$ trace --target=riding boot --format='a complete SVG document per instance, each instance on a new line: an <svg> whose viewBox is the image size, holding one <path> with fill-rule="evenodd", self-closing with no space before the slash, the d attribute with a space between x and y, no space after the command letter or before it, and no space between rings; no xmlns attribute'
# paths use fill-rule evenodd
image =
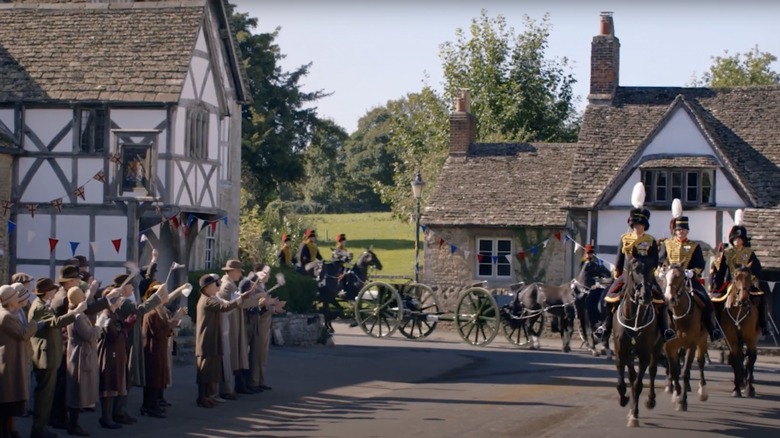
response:
<svg viewBox="0 0 780 438"><path fill-rule="evenodd" d="M675 332L671 329L670 329L668 317L668 305L665 303L656 306L657 313L658 317L658 326L662 335L667 342L676 337Z"/></svg>
<svg viewBox="0 0 780 438"><path fill-rule="evenodd" d="M700 299L705 306L702 310L704 322L711 339L715 342L723 338L723 334L719 327L716 326L713 317L715 314L715 308L706 292L698 290L694 288L694 292Z"/></svg>
<svg viewBox="0 0 780 438"><path fill-rule="evenodd" d="M771 335L767 324L767 320L766 303L765 294L755 296L754 303L757 307L758 311L758 323L761 330L763 336L767 337Z"/></svg>
<svg viewBox="0 0 780 438"><path fill-rule="evenodd" d="M611 334L613 321L614 305L612 304L607 304L606 308L609 309L608 316L607 314L605 320L600 327L598 327L594 333L595 336L599 337L602 342L607 342Z"/></svg>

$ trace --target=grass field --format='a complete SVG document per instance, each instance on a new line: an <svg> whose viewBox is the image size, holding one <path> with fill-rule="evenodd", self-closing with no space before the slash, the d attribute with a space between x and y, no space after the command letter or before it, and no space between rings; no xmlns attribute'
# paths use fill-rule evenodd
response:
<svg viewBox="0 0 780 438"><path fill-rule="evenodd" d="M392 218L390 213L362 213L360 214L345 214L315 215L307 216L307 220L313 224L317 232L319 244L323 258L328 259L330 255L330 248L334 248L336 235L342 233L346 234L347 240L347 248L357 257L362 250L370 246L383 265L383 270L377 274L386 275L405 275L413 278L414 270L414 244L415 234L414 225Z"/></svg>

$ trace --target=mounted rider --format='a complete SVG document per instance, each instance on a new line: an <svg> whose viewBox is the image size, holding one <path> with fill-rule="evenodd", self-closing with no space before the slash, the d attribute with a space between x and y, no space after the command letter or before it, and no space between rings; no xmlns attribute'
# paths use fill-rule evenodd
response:
<svg viewBox="0 0 780 438"><path fill-rule="evenodd" d="M286 233L282 235L282 245L277 256L278 262L280 267L294 267L298 259L293 255L292 248L290 248L291 236Z"/></svg>
<svg viewBox="0 0 780 438"><path fill-rule="evenodd" d="M755 253L751 248L750 241L747 230L742 224L743 211L739 209L735 214L735 223L729 234L730 247L724 250L717 262L717 268L713 284L722 285L715 293L719 295L726 291L728 286L740 267L747 267L753 275L753 285L750 291L750 297L753 304L757 306L759 313L758 322L764 336L770 336L767 324L766 307L766 293L758 287L758 283L762 268L760 263Z"/></svg>
<svg viewBox="0 0 780 438"><path fill-rule="evenodd" d="M336 239L337 243L336 248L332 248L331 260L340 262L344 264L352 262L353 254L347 250L346 245L347 238L345 234L338 234Z"/></svg>
<svg viewBox="0 0 780 438"><path fill-rule="evenodd" d="M615 279L604 300L614 313L623 295L623 288L625 283L624 270L634 250L641 256L647 259L651 270L655 270L658 265L658 247L656 239L646 232L649 228L650 211L643 208L645 193L643 184L640 182L635 185L632 195L632 203L634 207L630 212L627 222L632 231L622 235L620 240L619 249L615 265L614 275ZM659 286L655 283L652 290L653 302L658 318L658 326L665 340L669 341L676 336L675 332L669 328L668 313L668 305ZM606 318L604 325L596 330L594 335L599 336L604 340L608 339L612 330L613 318Z"/></svg>
<svg viewBox="0 0 780 438"><path fill-rule="evenodd" d="M315 268L312 264L314 261L323 259L317 247L316 240L317 240L316 231L312 229L307 229L305 232L305 239L301 244L298 251L298 260L297 269L301 272L313 276L315 275Z"/></svg>
<svg viewBox="0 0 780 438"><path fill-rule="evenodd" d="M584 248L585 254L582 259L581 263L581 267L588 263L592 263L587 272L588 277L593 278L595 277L610 278L612 273L601 263L596 255L596 251L590 243L587 243Z"/></svg>
<svg viewBox="0 0 780 438"><path fill-rule="evenodd" d="M699 300L694 300L700 308L703 307L702 311L705 324L712 340L717 341L723 338L723 332L714 324L714 307L710 298L704 287L701 276L706 264L700 244L687 238L689 231L689 218L682 215L682 205L680 199L675 199L672 204L673 217L670 223L670 232L675 237L668 239L663 239L660 246L659 257L660 263L669 266L678 263L685 271L686 275L691 281L692 291Z"/></svg>

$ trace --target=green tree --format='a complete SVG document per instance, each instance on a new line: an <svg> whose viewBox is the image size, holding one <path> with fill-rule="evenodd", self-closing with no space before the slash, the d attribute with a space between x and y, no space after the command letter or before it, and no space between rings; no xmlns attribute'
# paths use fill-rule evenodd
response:
<svg viewBox="0 0 780 438"><path fill-rule="evenodd" d="M524 15L525 31L517 37L513 28L508 26L506 20L501 14L491 19L483 8L479 18L472 20L468 33L459 27L456 31L456 42L446 42L440 46L440 57L443 61L444 85L444 97L447 102L453 102L462 89L470 89L472 97L471 111L478 119L478 142L509 142L554 141L576 142L580 119L575 106L576 102L572 87L576 82L567 58L549 60L545 56L552 27L549 15L545 15L540 23Z"/></svg>
<svg viewBox="0 0 780 438"><path fill-rule="evenodd" d="M314 127L319 122L316 109L310 105L328 94L323 91L306 92L301 89L301 82L308 74L312 64L303 65L290 72L284 72L279 64L284 57L275 41L279 34L280 28L271 33L252 34L257 25L257 19L249 17L247 13L236 13L234 5L229 5L230 24L236 35L254 103L243 109L242 160L242 182L251 192L250 204L263 206L283 193L285 186L299 182L304 176L304 151L311 141Z"/></svg>
<svg viewBox="0 0 780 438"><path fill-rule="evenodd" d="M305 168L306 180L303 184L303 193L304 199L307 204L319 206L318 210L334 212L342 210L345 188L343 149L348 136L345 130L331 121L321 121L314 130L312 141L305 153Z"/></svg>
<svg viewBox="0 0 780 438"><path fill-rule="evenodd" d="M729 56L728 51L724 51L724 56L712 57L713 63L710 67L709 72L703 73L701 80L694 80L692 86L705 86L714 88L725 87L770 85L780 84L780 75L771 66L777 61L777 57L769 52L761 52L756 45L752 50L743 54L739 53Z"/></svg>

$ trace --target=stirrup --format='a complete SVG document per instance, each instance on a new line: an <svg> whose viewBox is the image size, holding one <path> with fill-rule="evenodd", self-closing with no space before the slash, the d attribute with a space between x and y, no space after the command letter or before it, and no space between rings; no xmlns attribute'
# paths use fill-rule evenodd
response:
<svg viewBox="0 0 780 438"><path fill-rule="evenodd" d="M724 338L724 334L723 333L720 329L716 328L710 334L710 336L713 342L717 342L723 339Z"/></svg>
<svg viewBox="0 0 780 438"><path fill-rule="evenodd" d="M676 333L673 329L668 328L664 330L663 335L664 338L667 342L675 338L676 338Z"/></svg>

